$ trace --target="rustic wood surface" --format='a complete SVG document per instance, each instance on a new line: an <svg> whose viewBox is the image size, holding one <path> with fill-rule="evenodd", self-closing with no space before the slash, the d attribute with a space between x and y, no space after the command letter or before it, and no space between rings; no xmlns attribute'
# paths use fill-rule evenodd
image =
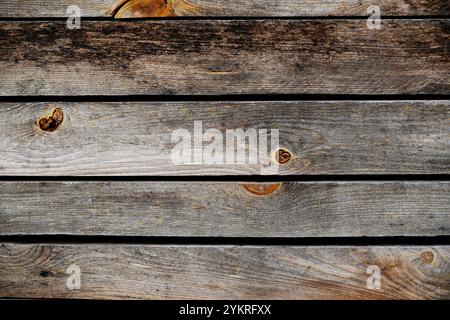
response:
<svg viewBox="0 0 450 320"><path fill-rule="evenodd" d="M288 162L278 166L278 174L285 175L308 174L403 174L450 173L450 102L446 101L337 101L209 102L78 102L0 103L0 175L40 176L95 175L163 176L184 175L258 175L272 173L262 169L276 166L278 161L270 145L271 137L267 143L267 156L261 156L258 164L241 163L203 164L181 164L173 161L172 155L180 139L172 140L172 132L177 129L187 129L193 137L194 121L202 121L203 131L213 128L220 130L224 137L224 153L226 153L226 129L268 129L279 129L279 147L290 152L292 156ZM48 122L56 110L61 110L61 122ZM42 130L38 125L41 118L49 128ZM205 141L204 146L212 142Z"/></svg>
<svg viewBox="0 0 450 320"><path fill-rule="evenodd" d="M450 181L396 181L244 182L245 176L269 174L263 167L283 161L275 175L299 175L430 174L450 174L450 100L441 99L450 92L450 1L438 0L335 0L3 0L0 11L0 177L0 221L0 298L160 299L450 299L450 245L419 246L406 245L408 237L448 236L450 232ZM280 145L264 153L262 164L177 165L170 160L175 143L170 136L177 129L194 130L194 121L202 121L204 129L218 129L224 136L226 129L280 129ZM99 244L39 243L42 239L63 239L60 234L80 241L88 236L182 237L187 239L235 237L258 238L264 243L276 244L279 238L354 238L365 244L364 237L405 237L405 245L383 246L197 245ZM99 176L151 176L153 181L119 180L44 181L46 176ZM243 182L157 181L157 176L222 176L241 175ZM282 94L313 95L319 100L329 95L351 95L354 101L276 101ZM423 95L435 101L356 101L370 95ZM136 102L132 100L155 100L157 96L185 96L215 96L214 101ZM380 5L382 18L380 30L369 30L366 18L369 5ZM81 7L81 29L70 30L66 25L67 7L74 5ZM73 266L81 269L81 289L69 290L67 268ZM16 101L45 101L47 96L60 97L94 96L91 102L20 102ZM381 269L381 289L367 288L368 270L375 266ZM272 95L274 101L227 101L240 95L265 100ZM164 17L197 17L193 19L119 20L130 18ZM40 241L33 244L9 243L16 238ZM108 103L106 95L121 97ZM26 181L31 177L42 177L43 181Z"/></svg>
<svg viewBox="0 0 450 320"><path fill-rule="evenodd" d="M422 236L450 235L450 182L286 182L280 185L268 183L264 184L203 182L19 182L0 183L0 235L52 235L56 234L77 235L163 236L262 237L303 237ZM258 193L258 186L277 186L265 194Z"/></svg>
<svg viewBox="0 0 450 320"><path fill-rule="evenodd" d="M262 17L285 16L365 16L368 7L375 4L379 6L383 16L395 15L402 16L412 15L412 16L445 15L450 14L450 6L447 0L380 0L376 1L366 0L292 0L286 1L270 0L130 0L37 0L3 0L0 9L0 17L68 17L67 8L72 5L76 5L81 9L83 17L114 17L118 18L139 17L193 16L258 16Z"/></svg>
<svg viewBox="0 0 450 320"><path fill-rule="evenodd" d="M260 247L236 246L145 246L115 245L52 245L40 244L32 245L0 244L0 297L54 298L169 299L450 299L450 293L450 246L425 247L306 247L264 246ZM69 290L65 287L68 276L64 271L73 264L79 267L81 272L81 289ZM367 289L367 268L374 265L381 269L381 289Z"/></svg>
<svg viewBox="0 0 450 320"><path fill-rule="evenodd" d="M384 20L381 30L369 30L364 20L215 20L119 21L83 22L80 30L69 30L63 21L38 22L34 21L11 22L7 21L0 22L0 67L2 71L0 78L1 96L53 95L176 95L273 94L448 94L450 87L450 56L449 51L450 21L445 19L413 20Z"/></svg>

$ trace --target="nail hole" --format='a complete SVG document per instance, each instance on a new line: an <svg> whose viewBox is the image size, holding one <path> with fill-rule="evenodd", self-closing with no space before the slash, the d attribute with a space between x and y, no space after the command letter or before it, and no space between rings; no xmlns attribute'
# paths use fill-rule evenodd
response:
<svg viewBox="0 0 450 320"><path fill-rule="evenodd" d="M60 108L56 108L53 112L51 116L42 118L38 121L38 125L40 129L44 131L51 132L57 129L64 119L64 115L61 109Z"/></svg>
<svg viewBox="0 0 450 320"><path fill-rule="evenodd" d="M281 185L281 183L276 183L274 184L245 184L243 185L246 190L251 193L258 196L267 196L271 195L280 189Z"/></svg>
<svg viewBox="0 0 450 320"><path fill-rule="evenodd" d="M421 254L421 259L423 263L431 264L434 260L434 254L430 251L426 251Z"/></svg>
<svg viewBox="0 0 450 320"><path fill-rule="evenodd" d="M42 277L48 277L51 273L48 271L42 271L38 274Z"/></svg>
<svg viewBox="0 0 450 320"><path fill-rule="evenodd" d="M279 149L276 153L276 157L277 161L281 164L285 164L290 161L290 160L292 156L290 152L284 149Z"/></svg>

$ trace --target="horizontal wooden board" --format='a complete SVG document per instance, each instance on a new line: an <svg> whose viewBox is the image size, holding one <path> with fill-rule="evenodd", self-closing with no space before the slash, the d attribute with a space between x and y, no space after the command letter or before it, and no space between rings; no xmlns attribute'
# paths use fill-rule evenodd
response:
<svg viewBox="0 0 450 320"><path fill-rule="evenodd" d="M411 20L398 20L384 19L380 30L369 30L365 20L227 20L109 21L84 21L80 30L69 30L63 21L40 22L36 21L0 22L0 67L2 71L0 82L1 96L61 95L192 95L257 94L448 94L450 90L450 59L449 49L450 23L449 19Z"/></svg>
<svg viewBox="0 0 450 320"><path fill-rule="evenodd" d="M160 176L199 175L203 176L226 175L256 175L275 174L286 175L311 174L450 174L450 101L441 101L327 101L323 102L305 101L207 102L76 102L0 103L0 175L40 176L97 175ZM202 149L194 143L194 121L202 121L202 127L197 133L216 128L223 137L221 163L204 162L196 163L193 155L207 155L211 140L206 137ZM248 157L250 153L249 146L227 150L226 145L234 139L227 139L226 130L240 129L245 132L252 128L257 134L267 130L267 143L259 139L258 151L262 152L256 164L250 162ZM61 110L64 119L54 131L43 131L38 124L41 118L52 117L53 110ZM279 148L290 153L291 157L288 162L281 165L275 151ZM188 152L190 145L191 151L185 162L172 158L182 149ZM227 155L235 155L243 152L247 157L239 163L237 157L227 162ZM279 129L279 145L272 148L272 141L276 142L274 129ZM180 129L186 129L189 135L182 139L175 132Z"/></svg>
<svg viewBox="0 0 450 320"><path fill-rule="evenodd" d="M0 297L48 298L171 299L450 299L450 293L450 246L422 247L297 247L195 246L69 245L32 245L0 244ZM65 272L69 266L79 267L81 284L80 289L67 290L67 280L69 276ZM378 267L381 272L380 289L368 289L367 280L371 275L369 267L374 268Z"/></svg>
<svg viewBox="0 0 450 320"><path fill-rule="evenodd" d="M381 0L377 1L361 0L338 0L334 1L324 0L290 0L286 1L270 0L130 0L61 0L57 1L49 0L3 0L0 9L0 17L63 17L68 16L67 11L68 6L76 5L80 8L83 17L114 17L118 18L137 17L195 16L271 16L363 16L367 14L367 8L375 4L380 7L382 15L421 15L425 16L432 15L450 15L450 6L447 0Z"/></svg>
<svg viewBox="0 0 450 320"><path fill-rule="evenodd" d="M450 235L450 182L288 182L281 184L266 184L199 182L0 182L0 235L47 235L51 234L82 235L157 236L268 237L303 237L424 236Z"/></svg>

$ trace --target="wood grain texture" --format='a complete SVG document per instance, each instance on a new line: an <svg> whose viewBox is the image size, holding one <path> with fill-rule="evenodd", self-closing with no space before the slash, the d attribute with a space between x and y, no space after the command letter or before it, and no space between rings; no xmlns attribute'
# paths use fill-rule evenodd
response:
<svg viewBox="0 0 450 320"><path fill-rule="evenodd" d="M277 174L284 175L312 174L448 174L450 170L450 102L442 101L335 101L211 102L78 102L0 103L0 175L39 176L82 176L86 175L137 176L155 176L196 175L200 176ZM226 162L226 129L263 130L279 129L279 147L289 150L292 156L288 162L278 166L278 172L263 170L277 164L271 145L271 137L259 146L267 145L267 150L256 164L251 164L247 158L245 162ZM216 164L183 164L173 161L172 156L181 140L177 135L172 141L172 133L179 128L189 131L191 138L192 154L200 152L200 148L193 145L194 121L202 121L203 132L215 128L223 135L224 162ZM43 118L51 117L58 108L62 109L64 121L52 132L41 130L37 123ZM211 144L206 138L202 149ZM235 148L233 155L242 150Z"/></svg>
<svg viewBox="0 0 450 320"><path fill-rule="evenodd" d="M57 234L74 235L164 236L260 237L300 237L427 236L450 235L450 182L295 182L283 183L279 189L268 195L259 195L249 192L248 186L240 183L196 182L116 182L1 182L0 187L0 235L53 235Z"/></svg>
<svg viewBox="0 0 450 320"><path fill-rule="evenodd" d="M190 246L70 245L32 245L0 244L0 297L110 299L450 299L450 250L449 246L423 247L280 247ZM67 275L65 271L71 263L81 268L81 290L67 290L66 285ZM381 290L367 289L367 267L375 264L381 268Z"/></svg>
<svg viewBox="0 0 450 320"><path fill-rule="evenodd" d="M283 16L365 16L367 8L374 3L380 7L382 15L412 16L445 15L450 14L450 6L447 0L379 0L375 2L367 0L291 0L285 1L269 0L160 0L59 0L3 0L0 9L0 17L67 17L67 7L73 5L80 7L83 17L114 17L118 18L135 17L195 16L258 16L262 17Z"/></svg>
<svg viewBox="0 0 450 320"><path fill-rule="evenodd" d="M365 20L220 20L119 21L83 22L80 30L69 30L63 21L39 22L34 21L12 22L0 22L0 84L2 96L58 95L177 95L272 94L448 94L450 90L450 56L449 51L450 21L445 19L415 20L396 20L384 19L381 30L369 30Z"/></svg>

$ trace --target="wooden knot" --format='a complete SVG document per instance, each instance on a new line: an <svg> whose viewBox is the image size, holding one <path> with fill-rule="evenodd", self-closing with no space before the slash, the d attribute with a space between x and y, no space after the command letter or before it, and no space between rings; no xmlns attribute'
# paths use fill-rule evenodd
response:
<svg viewBox="0 0 450 320"><path fill-rule="evenodd" d="M292 156L290 152L284 149L279 149L276 153L276 157L277 161L281 164L285 164L290 161L290 160Z"/></svg>
<svg viewBox="0 0 450 320"><path fill-rule="evenodd" d="M56 108L53 112L51 116L42 118L38 121L38 125L40 129L44 131L51 132L57 129L64 119L64 115L61 109L60 108Z"/></svg>
<svg viewBox="0 0 450 320"><path fill-rule="evenodd" d="M421 254L421 260L423 263L430 264L434 261L434 254L430 251L426 251Z"/></svg>
<svg viewBox="0 0 450 320"><path fill-rule="evenodd" d="M138 18L161 17L168 17L198 14L202 14L203 10L200 6L193 4L186 0L131 0L123 2L118 7L113 10L114 18L118 19L129 18Z"/></svg>
<svg viewBox="0 0 450 320"><path fill-rule="evenodd" d="M273 184L245 184L243 185L246 190L251 193L258 196L267 196L271 195L277 191L281 188L281 183L275 183Z"/></svg>

